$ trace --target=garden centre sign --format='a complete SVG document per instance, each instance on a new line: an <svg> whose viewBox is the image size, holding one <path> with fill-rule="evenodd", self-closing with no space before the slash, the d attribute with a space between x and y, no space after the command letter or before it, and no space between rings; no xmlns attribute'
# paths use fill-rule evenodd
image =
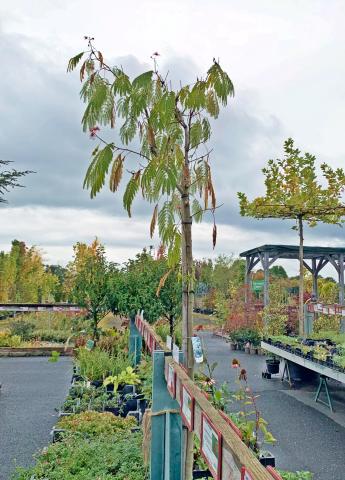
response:
<svg viewBox="0 0 345 480"><path fill-rule="evenodd" d="M252 280L252 291L256 292L260 292L263 291L264 287L264 280Z"/></svg>

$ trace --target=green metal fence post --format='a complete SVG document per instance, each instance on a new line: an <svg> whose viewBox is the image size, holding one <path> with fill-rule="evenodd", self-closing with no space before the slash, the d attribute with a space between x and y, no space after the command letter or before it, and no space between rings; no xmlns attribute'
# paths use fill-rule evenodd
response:
<svg viewBox="0 0 345 480"><path fill-rule="evenodd" d="M182 426L181 418L179 413L172 413L171 410L178 410L179 406L176 400L171 397L168 391L164 373L165 363L164 359L165 355L163 351L154 351L152 356L153 360L152 415L151 434L151 444L150 475L151 480L181 480L182 476L181 452ZM169 410L169 412L164 413L165 410Z"/></svg>
<svg viewBox="0 0 345 480"><path fill-rule="evenodd" d="M130 358L133 358L133 365L136 366L140 363L141 359L142 343L142 337L140 333L135 324L135 317L130 317L130 325L129 348L129 354Z"/></svg>

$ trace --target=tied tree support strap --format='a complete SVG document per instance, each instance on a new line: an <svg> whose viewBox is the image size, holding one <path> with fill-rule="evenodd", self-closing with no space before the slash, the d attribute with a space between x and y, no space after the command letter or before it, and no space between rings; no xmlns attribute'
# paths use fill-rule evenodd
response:
<svg viewBox="0 0 345 480"><path fill-rule="evenodd" d="M144 414L142 421L143 439L142 451L143 451L144 464L146 465L149 463L150 455L151 433L151 418L157 416L168 414L180 414L180 409L173 409L169 408L155 412L152 412L151 409L147 409Z"/></svg>

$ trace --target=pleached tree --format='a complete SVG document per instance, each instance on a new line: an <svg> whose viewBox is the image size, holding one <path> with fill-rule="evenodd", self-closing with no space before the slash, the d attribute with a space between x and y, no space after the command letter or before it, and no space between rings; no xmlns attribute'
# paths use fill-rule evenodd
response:
<svg viewBox="0 0 345 480"><path fill-rule="evenodd" d="M304 256L303 252L304 238L304 223L314 228L319 222L330 224L341 224L342 218L345 214L345 204L342 197L345 189L345 174L342 168L333 169L325 163L321 164L321 168L323 179L322 183L318 181L315 162L317 158L307 152L303 155L299 149L295 148L293 140L289 138L284 144L284 159L269 160L267 167L262 170L265 177L266 196L256 198L250 202L244 193L238 193L240 204L240 211L243 216L250 216L258 219L271 218L291 219L297 222L293 228L298 231L299 239L299 261L300 267L299 290L299 333L303 336L304 330L303 308L304 304Z"/></svg>
<svg viewBox="0 0 345 480"><path fill-rule="evenodd" d="M133 201L139 193L152 205L151 237L157 225L161 242L166 249L169 268L174 268L181 260L182 270L182 295L183 349L185 365L189 375L193 377L193 358L191 340L193 328L192 317L194 298L194 280L192 242L192 221L200 222L205 211L209 210L214 214L216 207L216 197L211 176L210 155L207 144L211 136L210 118L217 118L221 106L226 106L229 98L234 95L234 88L229 77L215 59L204 78L197 78L193 84L180 86L174 90L168 77L160 72L157 63L157 52L152 55L153 69L145 72L131 80L122 67L109 65L100 51L95 48L93 38L84 37L88 45L87 49L69 60L68 72L80 65L81 97L87 105L82 120L83 129L99 142L93 151L89 167L86 173L84 184L93 197L102 189L108 176L109 187L112 192L117 191L125 175L127 179L123 199L123 206L131 217ZM193 435L187 434L186 478L191 478L193 450ZM119 141L107 141L99 129L103 126L115 127L119 135ZM213 246L216 242L217 229L214 221L212 236Z"/></svg>

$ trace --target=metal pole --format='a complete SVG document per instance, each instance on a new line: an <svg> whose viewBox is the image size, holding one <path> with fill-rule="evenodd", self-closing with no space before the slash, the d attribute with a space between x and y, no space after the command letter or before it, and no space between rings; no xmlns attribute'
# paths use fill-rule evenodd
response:
<svg viewBox="0 0 345 480"><path fill-rule="evenodd" d="M316 258L313 258L312 261L312 269L313 287L313 294L316 300L318 297L318 284L317 279L318 281L318 275L316 262Z"/></svg>
<svg viewBox="0 0 345 480"><path fill-rule="evenodd" d="M339 303L344 306L344 254L339 254ZM340 331L345 334L345 318L341 318L340 327Z"/></svg>
<svg viewBox="0 0 345 480"><path fill-rule="evenodd" d="M263 264L264 272L264 306L266 307L269 303L269 252L265 251L264 254Z"/></svg>

